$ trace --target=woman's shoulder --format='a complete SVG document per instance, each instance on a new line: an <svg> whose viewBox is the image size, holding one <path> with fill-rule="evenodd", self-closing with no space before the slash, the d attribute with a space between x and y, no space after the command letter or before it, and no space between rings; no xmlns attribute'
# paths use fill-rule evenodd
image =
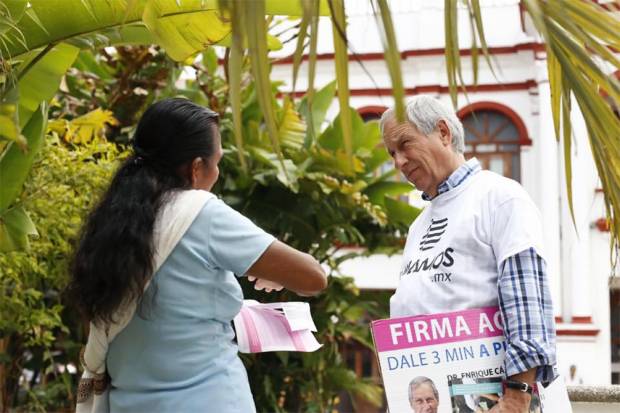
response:
<svg viewBox="0 0 620 413"><path fill-rule="evenodd" d="M212 194L204 204L193 225L197 225L203 228L207 228L212 231L222 231L226 232L231 231L254 231L258 229L252 221L240 212L230 206L225 201Z"/></svg>
<svg viewBox="0 0 620 413"><path fill-rule="evenodd" d="M203 203L212 199L218 199L215 195L209 191L196 189L190 189L188 190L175 190L171 192L169 201L167 202L170 204L192 203L194 202L199 203Z"/></svg>

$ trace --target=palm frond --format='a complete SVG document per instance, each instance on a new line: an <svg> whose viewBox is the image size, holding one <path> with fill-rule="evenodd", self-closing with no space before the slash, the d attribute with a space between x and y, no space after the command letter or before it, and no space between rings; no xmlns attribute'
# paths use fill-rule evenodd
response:
<svg viewBox="0 0 620 413"><path fill-rule="evenodd" d="M297 40L296 47L295 51L293 55L293 65L292 92L291 96L295 96L294 95L296 88L298 74L303 54L305 47L305 43L306 37L308 33L309 24L312 18L312 11L310 8L304 7L304 14L300 23L299 28L297 34Z"/></svg>
<svg viewBox="0 0 620 413"><path fill-rule="evenodd" d="M457 74L461 81L463 85L462 76L462 72L460 60L460 50L458 38L458 0L444 0L444 11L445 51L446 70L448 81L450 96L454 107L458 107L458 103Z"/></svg>
<svg viewBox="0 0 620 413"><path fill-rule="evenodd" d="M487 43L482 20L482 14L479 0L468 0L467 5L470 15L470 21L472 21L475 28L472 32L472 38L480 41L480 45L485 59L489 68L495 77L494 66L492 62ZM475 57L476 63L473 64L474 68L474 78L475 76L474 84L477 84L477 72L478 66L477 62L478 56L478 46L475 42L475 46L472 50L472 61L475 53Z"/></svg>
<svg viewBox="0 0 620 413"><path fill-rule="evenodd" d="M314 112L312 109L314 101L314 95L315 91L314 82L316 74L316 59L317 53L318 31L319 17L318 19L319 7L319 2L312 0L303 0L304 9L308 9L311 16L310 31L310 39L308 61L308 74L307 81L308 83L306 95L308 110L307 122L308 126L306 137L304 144L307 149L316 141L316 137L320 131L315 128L316 121L313 118Z"/></svg>
<svg viewBox="0 0 620 413"><path fill-rule="evenodd" d="M566 183L570 209L574 219L572 204L571 125L571 99L574 97L586 124L590 146L605 195L605 205L611 226L612 244L612 262L616 259L613 255L620 238L620 219L617 214L620 209L620 143L617 138L620 134L620 121L613 111L612 107L620 107L620 84L608 73L609 67L620 69L620 62L609 49L620 43L620 31L606 28L605 23L618 28L618 20L601 7L591 2L550 2L538 0L524 0L524 4L536 27L545 40L548 53L550 86L552 94L552 107L556 136L563 134Z"/></svg>
<svg viewBox="0 0 620 413"><path fill-rule="evenodd" d="M444 0L444 18L445 58L449 92L454 107L458 107L458 97L459 91L463 92L467 99L467 92L463 76L460 52L458 21L459 4L459 0ZM473 83L477 85L478 77L480 52L481 52L492 74L496 77L494 66L488 48L484 31L481 8L479 0L467 0L463 2L468 12L469 21L472 39L471 52L471 57L473 76Z"/></svg>
<svg viewBox="0 0 620 413"><path fill-rule="evenodd" d="M258 18L255 16L265 16L265 7L264 0L257 0L249 2L244 2L242 7L240 0L236 0L243 11L244 15L244 24L246 31L246 35L258 102L262 110L267 132L272 144L274 150L282 164L282 168L285 174L284 160L281 151L275 116L275 112L272 100L270 76L269 77L270 67L267 52L266 37L267 39L267 26L264 18Z"/></svg>
<svg viewBox="0 0 620 413"><path fill-rule="evenodd" d="M229 97L233 120L233 132L239 160L243 172L247 172L247 165L244 152L244 145L242 121L241 108L241 90L243 58L243 39L244 16L239 7L239 2L233 1L227 1L219 3L223 10L229 13L232 26L232 43L229 54L229 58L227 67L228 71Z"/></svg>
<svg viewBox="0 0 620 413"><path fill-rule="evenodd" d="M377 18L383 45L385 58L392 83L392 87L394 98L396 119L400 122L405 120L404 98L405 94L400 63L401 58L397 44L396 37L390 11L386 0L376 0L380 16L375 12Z"/></svg>
<svg viewBox="0 0 620 413"><path fill-rule="evenodd" d="M341 112L346 111L349 106L348 60L346 29L346 20L343 0L330 0L329 4L331 13L334 45L334 57L336 69L336 75L338 99L340 104ZM349 116L341 116L340 118L342 125L342 138L344 143L346 156L349 158L349 173L353 173L354 168L353 161L353 141L351 120Z"/></svg>

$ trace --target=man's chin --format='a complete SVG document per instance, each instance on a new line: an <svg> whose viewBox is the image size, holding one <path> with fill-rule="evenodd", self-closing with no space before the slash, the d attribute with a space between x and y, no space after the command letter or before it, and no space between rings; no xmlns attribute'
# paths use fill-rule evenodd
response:
<svg viewBox="0 0 620 413"><path fill-rule="evenodd" d="M407 176L406 178L408 182L414 185L416 189L420 190L424 190L420 186L423 185L419 180L414 179L410 176Z"/></svg>
<svg viewBox="0 0 620 413"><path fill-rule="evenodd" d="M422 183L418 181L417 183L412 181L410 181L415 187L418 190L423 192L424 193L428 193L428 187Z"/></svg>
<svg viewBox="0 0 620 413"><path fill-rule="evenodd" d="M415 186L416 189L426 193L428 193L429 186L425 179L423 178L419 178L415 179L410 175L406 177L408 181Z"/></svg>

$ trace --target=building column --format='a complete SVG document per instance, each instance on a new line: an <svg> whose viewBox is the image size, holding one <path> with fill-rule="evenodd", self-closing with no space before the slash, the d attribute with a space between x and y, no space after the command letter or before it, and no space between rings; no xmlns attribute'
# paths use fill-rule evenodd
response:
<svg viewBox="0 0 620 413"><path fill-rule="evenodd" d="M563 142L562 136L558 155L560 167L560 176L561 240L563 273L567 273L570 280L570 291L564 291L570 306L570 320L565 319L564 321L586 320L592 318L592 302L591 285L599 274L593 274L591 263L590 248L590 212L593 206L594 190L595 185L591 180L596 178L596 173L591 160L591 154L584 120L579 111L575 109L571 115L572 131L571 160L572 166L572 198L574 214L574 222L570 209L565 177L565 170ZM572 107L578 109L577 103L573 100ZM568 317L568 311L562 312Z"/></svg>
<svg viewBox="0 0 620 413"><path fill-rule="evenodd" d="M560 218L560 196L559 189L562 184L560 180L558 160L559 150L555 136L551 106L550 91L546 64L546 60L538 60L537 65L538 99L538 131L537 135L532 136L533 144L536 148L537 158L537 174L540 178L538 182L537 203L541 212L546 256L550 286L553 302L555 317L564 316L569 307L566 303L567 298L563 293L567 275L565 269L561 264Z"/></svg>

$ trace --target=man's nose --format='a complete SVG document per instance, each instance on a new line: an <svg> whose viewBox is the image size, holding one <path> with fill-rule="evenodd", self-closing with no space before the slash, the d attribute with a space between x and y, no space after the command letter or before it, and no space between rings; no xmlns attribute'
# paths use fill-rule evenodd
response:
<svg viewBox="0 0 620 413"><path fill-rule="evenodd" d="M401 170L403 166L407 163L407 160L404 155L399 152L395 152L394 155L394 164L397 169Z"/></svg>
<svg viewBox="0 0 620 413"><path fill-rule="evenodd" d="M431 413L434 411L433 408L433 404L428 402L429 401L425 401L423 406L423 410L421 410L425 413Z"/></svg>

